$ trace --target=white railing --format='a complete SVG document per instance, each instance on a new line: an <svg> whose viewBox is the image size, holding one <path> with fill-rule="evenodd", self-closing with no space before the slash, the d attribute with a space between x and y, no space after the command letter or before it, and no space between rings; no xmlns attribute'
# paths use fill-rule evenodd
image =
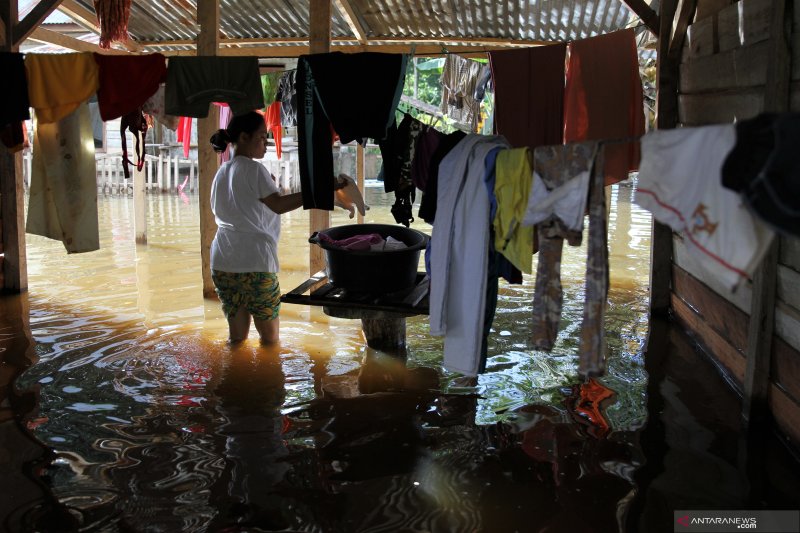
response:
<svg viewBox="0 0 800 533"><path fill-rule="evenodd" d="M150 193L187 192L196 192L198 188L198 168L196 159L183 158L181 154L171 154L171 147L165 146L158 149L159 155L145 155L145 190ZM135 165L128 165L131 178L125 179L123 170L121 153L96 153L96 170L98 193L110 195L121 194L133 194L133 173ZM26 191L29 187L32 165L32 155L29 149L23 153L23 180Z"/></svg>

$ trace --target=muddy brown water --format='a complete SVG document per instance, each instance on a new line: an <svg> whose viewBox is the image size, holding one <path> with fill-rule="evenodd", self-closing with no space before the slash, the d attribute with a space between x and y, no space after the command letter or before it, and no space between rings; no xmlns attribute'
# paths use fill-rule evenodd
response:
<svg viewBox="0 0 800 533"><path fill-rule="evenodd" d="M611 286L607 316L608 373L592 387L581 386L576 374L586 248L565 248L562 272L565 306L558 343L550 355L526 347L534 278L526 275L523 286L501 285L486 371L474 385L440 369L442 340L429 335L425 316L409 318L407 354L388 354L366 349L358 321L327 317L317 308L283 304L280 346L260 347L254 330L247 343L232 349L226 342L227 328L217 302L201 298L198 196L148 195L148 245L133 243L132 198L100 197L101 251L67 256L60 243L28 234L29 293L0 299L0 375L14 384L0 393L0 470L0 522L7 531L276 531L341 532L672 531L674 508L798 508L797 465L772 435L765 436L769 459L757 481L738 462L752 449L738 440L737 397L681 330L656 321L646 359L650 216L632 203L630 184L613 188L610 223ZM308 215L300 210L283 216L280 283L284 292L300 284L308 275ZM370 186L366 221L391 223L389 196ZM332 217L334 226L351 222L341 210ZM420 221L411 226L429 233L431 227Z"/></svg>

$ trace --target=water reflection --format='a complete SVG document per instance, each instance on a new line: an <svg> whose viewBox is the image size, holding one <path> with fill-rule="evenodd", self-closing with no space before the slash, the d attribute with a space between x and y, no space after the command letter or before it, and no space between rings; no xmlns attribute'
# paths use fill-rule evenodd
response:
<svg viewBox="0 0 800 533"><path fill-rule="evenodd" d="M198 198L148 196L148 245L134 243L131 198L101 198L101 250L67 257L58 243L29 235L30 326L38 362L17 379L19 389L40 388L39 412L30 430L56 454L47 471L47 490L33 498L40 509L65 505L83 530L248 531L289 529L309 531L529 531L532 523L552 532L575 522L575 506L587 506L599 532L613 523L631 488L630 471L638 465L631 435L645 421L642 349L647 331L646 296L649 218L630 204L631 187L619 187L612 193L611 248L612 266L608 316L609 374L597 384L603 400L593 404L576 381L576 347L582 307L586 247L565 250L563 269L565 303L560 338L552 355L530 351L526 345L534 279L526 277L523 286L502 285L486 372L473 386L440 369L442 341L428 334L427 317L408 317L407 352L387 354L365 348L359 321L332 318L303 306L283 305L281 347L260 347L256 338L232 350L226 343L227 326L216 301L201 299L200 280ZM285 217L280 248L282 289L289 290L308 277L308 213L294 212ZM370 187L366 222L391 223L390 198ZM352 223L344 212L335 213L333 225ZM603 491L590 502L588 492Z"/></svg>

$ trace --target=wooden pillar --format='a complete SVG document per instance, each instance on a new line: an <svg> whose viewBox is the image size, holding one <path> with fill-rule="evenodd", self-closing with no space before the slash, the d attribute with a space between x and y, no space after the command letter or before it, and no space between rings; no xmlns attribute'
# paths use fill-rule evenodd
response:
<svg viewBox="0 0 800 533"><path fill-rule="evenodd" d="M362 327L367 344L371 348L378 350L386 350L390 351L406 347L406 321L405 317L394 317L390 318L362 318Z"/></svg>
<svg viewBox="0 0 800 533"><path fill-rule="evenodd" d="M660 4L657 77L656 129L668 129L676 127L678 120L678 95L679 57L674 57L669 54L673 21L677 8L678 0L662 0ZM651 235L650 307L651 315L666 315L670 306L671 278L673 249L673 234L669 227L653 219Z"/></svg>
<svg viewBox="0 0 800 533"><path fill-rule="evenodd" d="M366 195L364 186L365 174L365 149L361 144L357 144L356 157L356 176L357 186L362 195L362 197L366 199ZM364 215L359 211L357 215L357 222L361 225L364 221Z"/></svg>
<svg viewBox="0 0 800 533"><path fill-rule="evenodd" d="M146 165L139 171L134 164L133 187L134 218L135 240L136 244L147 244L146 206L145 187L146 169Z"/></svg>
<svg viewBox="0 0 800 533"><path fill-rule="evenodd" d="M778 238L776 237L755 273L753 283L748 336L746 372L744 378L744 392L742 418L746 428L755 418L763 418L769 411L768 401L769 379L774 323L778 252ZM789 111L791 71L791 48L792 0L773 0L769 49L764 100L764 112L784 112Z"/></svg>
<svg viewBox="0 0 800 533"><path fill-rule="evenodd" d="M218 127L219 121L219 114L217 106L211 105L209 113L207 118L202 118L197 120L198 144L198 166L200 221L202 274L203 282L203 296L210 299L215 296L213 283L211 279L210 256L210 246L216 231L216 224L210 205L211 185L218 167L218 157L210 145L209 140ZM198 0L198 20L200 27L197 43L197 54L204 56L214 56L218 54L219 44L219 0Z"/></svg>
<svg viewBox="0 0 800 533"><path fill-rule="evenodd" d="M310 0L309 11L310 9L309 50L311 54L326 53L330 51L331 18L331 0ZM324 210L310 209L310 234L330 227L330 212ZM323 269L325 265L324 251L319 246L310 246L309 271L311 275Z"/></svg>
<svg viewBox="0 0 800 533"><path fill-rule="evenodd" d="M2 228L0 245L2 250L2 289L14 292L22 292L28 289L24 210L24 190L21 152L11 153L4 145L0 144L0 221ZM0 51L16 52L20 49L14 39L13 28L18 18L18 0L5 0L0 3L0 17L3 28L3 38L0 44Z"/></svg>

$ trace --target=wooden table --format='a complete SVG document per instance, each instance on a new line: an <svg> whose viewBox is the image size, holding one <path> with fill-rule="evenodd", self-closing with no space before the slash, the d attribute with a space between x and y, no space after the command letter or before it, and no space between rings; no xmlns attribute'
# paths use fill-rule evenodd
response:
<svg viewBox="0 0 800 533"><path fill-rule="evenodd" d="M424 273L418 273L413 287L400 293L376 294L359 293L332 286L324 270L320 271L292 290L281 296L282 303L322 306L325 314L340 318L361 319L363 331L369 347L381 350L404 348L406 343L406 317L429 313L429 302L428 298L429 280Z"/></svg>

